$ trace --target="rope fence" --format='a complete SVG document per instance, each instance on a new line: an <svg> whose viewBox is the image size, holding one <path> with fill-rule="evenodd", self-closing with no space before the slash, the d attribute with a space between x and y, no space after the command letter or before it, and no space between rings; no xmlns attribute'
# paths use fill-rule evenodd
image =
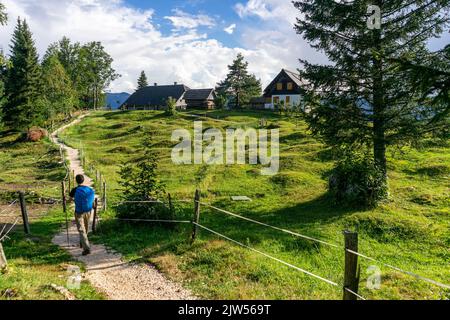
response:
<svg viewBox="0 0 450 320"><path fill-rule="evenodd" d="M295 236L312 241L336 248L340 248L338 245L326 242L325 241L314 238L285 229L277 227L249 218L231 212L211 205L203 202L198 202L201 204L205 206L213 209L220 212L227 214L231 216L251 222L257 224L276 230Z"/></svg>
<svg viewBox="0 0 450 320"><path fill-rule="evenodd" d="M256 249L246 245L238 241L228 237L220 233L195 222L193 222L193 224L201 228L214 234L238 245L248 249L266 257L273 260L283 264L289 267L308 275L327 283L334 286L338 286L338 284L337 283L317 275L313 273L298 267L287 262L272 256L268 254Z"/></svg>
<svg viewBox="0 0 450 320"><path fill-rule="evenodd" d="M200 200L200 193L196 191L196 196L194 200L195 209L194 210L194 217L193 221L181 220L141 219L115 219L120 221L177 223L192 224L194 229L193 232L193 241L195 240L197 227L217 236L227 240L237 245L257 253L265 257L278 262L288 267L336 287L341 287L338 283L306 270L247 245L199 223L200 217L200 205L239 219L279 231L293 236L298 237L334 248L342 249L351 255L372 261L401 273L440 287L446 289L450 289L450 285L445 284L419 275L415 273L399 268L363 254L353 249L319 239L283 228L278 227L253 219L246 217L201 201ZM358 294L358 286L351 288L346 285L342 286L344 293L348 293L354 297L354 299L367 300L362 295ZM149 201L123 201L116 204L137 203L164 203L163 201L157 200L151 200ZM192 200L181 199L183 200L170 200L174 202L187 203L192 203ZM360 278L356 274L356 267L353 281ZM357 259L348 259L354 261L355 268L357 263Z"/></svg>
<svg viewBox="0 0 450 320"><path fill-rule="evenodd" d="M439 282L419 275L409 271L406 271L402 269L383 262L371 257L365 255L355 251L348 249L345 250L350 253L360 257L377 263L397 271L404 274L411 276L415 278L429 283L446 289L450 289L450 285L447 285Z"/></svg>

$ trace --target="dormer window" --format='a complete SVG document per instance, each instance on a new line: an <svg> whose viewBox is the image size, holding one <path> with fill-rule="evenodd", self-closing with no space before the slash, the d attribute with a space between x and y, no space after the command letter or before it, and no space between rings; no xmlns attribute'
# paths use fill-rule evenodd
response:
<svg viewBox="0 0 450 320"><path fill-rule="evenodd" d="M279 91L283 89L283 84L281 83L277 83L277 90Z"/></svg>
<svg viewBox="0 0 450 320"><path fill-rule="evenodd" d="M294 85L292 84L294 83L290 82L287 84L287 89L289 90L293 90Z"/></svg>

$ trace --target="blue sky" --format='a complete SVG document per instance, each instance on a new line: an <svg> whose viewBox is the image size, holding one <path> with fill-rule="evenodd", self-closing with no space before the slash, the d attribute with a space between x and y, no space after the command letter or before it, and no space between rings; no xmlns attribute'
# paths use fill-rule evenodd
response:
<svg viewBox="0 0 450 320"><path fill-rule="evenodd" d="M26 18L31 28L40 54L43 55L48 45L66 36L77 42L101 41L114 60L114 68L123 76L111 85L110 92L133 92L136 86L136 80L142 70L146 72L150 83L169 84L174 82L183 83L192 88L211 88L227 74L227 66L241 52L249 63L249 70L262 80L263 86L267 85L282 68L294 70L300 67L299 57L316 63L327 63L325 57L311 48L292 28L299 13L293 6L290 0L38 0L1 0L6 6L10 19L9 25L0 29L0 48L7 50L17 17ZM450 42L449 34L447 32L444 37L432 42L431 48L437 49Z"/></svg>

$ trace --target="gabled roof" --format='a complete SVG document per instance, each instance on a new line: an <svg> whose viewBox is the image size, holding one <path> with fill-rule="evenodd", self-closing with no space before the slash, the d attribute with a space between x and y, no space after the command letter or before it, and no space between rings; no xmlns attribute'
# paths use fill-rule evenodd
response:
<svg viewBox="0 0 450 320"><path fill-rule="evenodd" d="M267 92L275 83L278 79L278 78L284 74L289 78L296 84L300 87L304 86L306 83L300 78L300 74L284 69L281 70L281 71L274 79L266 88L263 92Z"/></svg>
<svg viewBox="0 0 450 320"><path fill-rule="evenodd" d="M151 86L146 87L141 89L137 91L129 97L125 104L131 106L161 106L165 105L169 97L171 97L176 100L178 100L182 97L185 92L190 89L186 86L181 84L179 85L173 85Z"/></svg>
<svg viewBox="0 0 450 320"><path fill-rule="evenodd" d="M185 93L184 98L186 100L208 100L213 93L214 93L214 89L192 89L190 90L189 90Z"/></svg>

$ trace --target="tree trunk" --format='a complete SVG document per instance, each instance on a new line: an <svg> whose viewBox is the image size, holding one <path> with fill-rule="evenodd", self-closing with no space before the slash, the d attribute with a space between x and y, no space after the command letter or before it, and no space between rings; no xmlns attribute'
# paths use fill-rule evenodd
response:
<svg viewBox="0 0 450 320"><path fill-rule="evenodd" d="M387 183L387 170L386 151L385 128L385 109L386 109L384 97L383 78L383 62L381 57L380 59L381 51L381 39L380 30L374 30L375 51L373 59L373 122L373 137L374 157L374 161L384 175L384 182Z"/></svg>

